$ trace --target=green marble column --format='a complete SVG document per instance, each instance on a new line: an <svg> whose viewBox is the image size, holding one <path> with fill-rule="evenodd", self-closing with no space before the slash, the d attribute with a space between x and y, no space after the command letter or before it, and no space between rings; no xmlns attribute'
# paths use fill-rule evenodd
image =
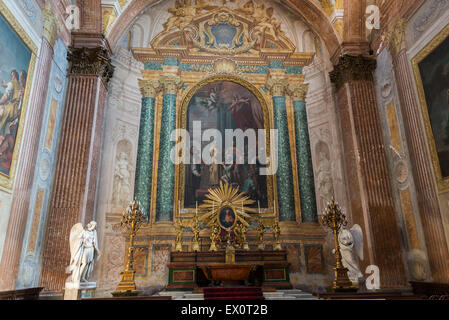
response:
<svg viewBox="0 0 449 320"><path fill-rule="evenodd" d="M134 198L140 202L142 212L148 216L150 215L152 176L153 163L154 123L155 100L159 87L158 81L140 80L139 84L143 98L142 99L141 116L140 120L139 139L137 157L134 193Z"/></svg>
<svg viewBox="0 0 449 320"><path fill-rule="evenodd" d="M172 132L176 129L176 106L177 92L182 86L182 81L178 76L172 75L166 75L161 77L161 82L164 91L163 100L161 126L160 137L157 188L156 221L173 221L175 177L175 165L171 159L171 151L175 146L175 142L170 140Z"/></svg>
<svg viewBox="0 0 449 320"><path fill-rule="evenodd" d="M295 85L293 86L289 86L289 92L292 96L294 109L295 128L296 150L298 171L298 175L300 190L300 197L302 222L317 223L318 221L316 201L315 187L310 142L305 99L308 89L308 85Z"/></svg>
<svg viewBox="0 0 449 320"><path fill-rule="evenodd" d="M274 120L274 128L278 130L278 143L277 147L278 163L278 167L276 175L278 200L279 216L279 221L296 221L294 198L294 191L290 145L289 136L285 92L286 84L285 80L272 80L270 79L267 84L268 89L271 91L273 98Z"/></svg>

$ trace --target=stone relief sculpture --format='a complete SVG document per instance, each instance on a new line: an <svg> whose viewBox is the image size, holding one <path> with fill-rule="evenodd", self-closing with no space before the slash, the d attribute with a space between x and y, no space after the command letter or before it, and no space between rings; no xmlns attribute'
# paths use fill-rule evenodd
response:
<svg viewBox="0 0 449 320"><path fill-rule="evenodd" d="M358 284L360 280L364 279L363 275L360 269L359 263L357 257L361 260L364 258L363 253L363 233L360 225L356 224L349 230L344 228L340 230L338 238L339 242L342 259L343 266L348 269L348 277L354 284Z"/></svg>
<svg viewBox="0 0 449 320"><path fill-rule="evenodd" d="M318 160L317 177L317 187L320 201L321 205L321 208L325 208L327 203L334 195L333 181L332 174L332 169L330 159L330 154L329 149L326 143L321 141L317 143L316 150Z"/></svg>
<svg viewBox="0 0 449 320"><path fill-rule="evenodd" d="M91 221L87 226L85 230L80 222L73 226L70 233L70 250L71 256L70 265L66 268L66 273L72 273L66 281L72 283L87 282L93 271L96 259L100 256L100 252L98 248L98 241L96 228L97 224L95 221Z"/></svg>
<svg viewBox="0 0 449 320"><path fill-rule="evenodd" d="M114 177L114 205L119 206L125 206L129 200L131 196L131 167L128 158L128 154L124 152L120 152L117 161L115 168Z"/></svg>

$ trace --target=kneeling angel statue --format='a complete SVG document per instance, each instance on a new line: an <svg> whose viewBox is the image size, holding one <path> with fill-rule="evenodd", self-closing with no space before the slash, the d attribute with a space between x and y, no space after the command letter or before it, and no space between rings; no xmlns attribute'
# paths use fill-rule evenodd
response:
<svg viewBox="0 0 449 320"><path fill-rule="evenodd" d="M71 258L70 265L66 268L66 273L71 273L71 276L67 280L67 282L79 283L80 282L88 282L90 276L94 268L94 265L100 254L98 247L97 231L96 230L97 223L95 221L91 221L84 229L81 223L75 224L72 228L70 234L70 248Z"/></svg>
<svg viewBox="0 0 449 320"><path fill-rule="evenodd" d="M363 233L360 225L356 224L350 229L342 228L339 233L338 237L343 266L348 269L348 276L351 282L358 285L360 281L363 282L364 278L360 268L357 256L360 260L364 260L363 251Z"/></svg>

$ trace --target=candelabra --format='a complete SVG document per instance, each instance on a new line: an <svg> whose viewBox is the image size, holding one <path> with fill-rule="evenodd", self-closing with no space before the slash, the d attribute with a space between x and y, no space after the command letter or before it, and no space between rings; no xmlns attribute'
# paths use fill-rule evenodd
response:
<svg viewBox="0 0 449 320"><path fill-rule="evenodd" d="M147 217L141 212L139 202L135 200L124 210L120 226L123 228L128 230L129 234L129 244L128 249L127 262L125 270L121 272L121 280L115 291L113 293L114 296L126 296L137 295L135 280L134 259L134 254L135 250L134 243L134 239L138 230L143 226L148 224Z"/></svg>
<svg viewBox="0 0 449 320"><path fill-rule="evenodd" d="M336 264L334 268L334 276L333 289L336 291L344 291L351 290L352 282L350 281L347 273L348 269L343 266L341 254L338 239L338 234L341 227L347 225L346 216L342 212L338 204L333 198L328 204L324 214L321 218L321 221L324 226L326 226L332 230L334 237L335 254Z"/></svg>

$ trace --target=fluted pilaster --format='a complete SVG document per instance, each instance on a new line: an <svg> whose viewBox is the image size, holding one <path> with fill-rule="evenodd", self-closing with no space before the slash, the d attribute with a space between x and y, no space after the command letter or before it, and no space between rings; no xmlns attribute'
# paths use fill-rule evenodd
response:
<svg viewBox="0 0 449 320"><path fill-rule="evenodd" d="M432 165L427 147L425 130L422 123L421 116L421 111L414 90L414 86L409 66L407 53L405 47L405 31L406 25L405 21L401 19L395 25L389 33L387 38L390 52L393 58L394 71L397 85L409 152L421 219L427 249L427 253L433 281L438 282L449 282L449 271L447 267L447 261L449 261L449 253L443 227L443 223L438 201L437 191L433 180Z"/></svg>
<svg viewBox="0 0 449 320"><path fill-rule="evenodd" d="M403 287L407 286L403 261L401 241L395 215L390 178L383 139L379 113L377 105L372 72L376 67L376 60L360 56L343 56L331 75L331 80L336 84L343 138L344 156L353 222L361 225L364 231L365 240L365 259L362 264L362 269L371 263L379 266L381 273L381 288Z"/></svg>
<svg viewBox="0 0 449 320"><path fill-rule="evenodd" d="M67 249L67 243L71 227L78 222L86 223L93 219L94 207L101 147L102 126L104 115L104 105L108 81L112 77L113 69L109 56L109 52L103 48L70 48L68 59L70 63L68 87L64 117L63 116L58 160L56 166L53 188L49 209L46 235L43 254L41 284L48 291L58 291L62 289L66 280L65 267L70 263L70 255Z"/></svg>

